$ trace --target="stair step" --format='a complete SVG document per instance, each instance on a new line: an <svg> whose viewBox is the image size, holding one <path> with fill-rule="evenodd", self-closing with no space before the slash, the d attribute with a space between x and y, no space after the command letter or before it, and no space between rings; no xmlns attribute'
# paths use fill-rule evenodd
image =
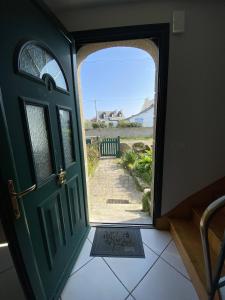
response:
<svg viewBox="0 0 225 300"><path fill-rule="evenodd" d="M200 299L207 299L206 287L205 270L203 256L202 246L201 241L200 232L198 228L195 224L193 220L177 219L170 218L171 232L185 265L195 287L196 291L198 294ZM211 256L212 264L215 266L216 256L212 251ZM224 268L223 274L225 274L225 270ZM217 299L217 296L214 298Z"/></svg>
<svg viewBox="0 0 225 300"><path fill-rule="evenodd" d="M223 238L225 227L225 215L222 211L218 211L214 216L210 224L209 231L209 238L210 244L214 252L218 255L220 251L221 243L221 242ZM199 229L200 226L200 220L206 208L204 207L196 207L194 208L193 209L193 217L195 224Z"/></svg>

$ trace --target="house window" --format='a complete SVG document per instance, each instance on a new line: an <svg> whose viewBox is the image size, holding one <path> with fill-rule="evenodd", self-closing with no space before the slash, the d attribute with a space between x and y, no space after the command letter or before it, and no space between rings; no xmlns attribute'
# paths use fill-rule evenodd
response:
<svg viewBox="0 0 225 300"><path fill-rule="evenodd" d="M53 87L60 90L64 91L68 91L67 83L63 72L61 67L55 58L53 54L51 54L49 50L44 47L36 42L29 42L24 44L20 50L19 54L18 63L18 71L23 74L27 75L37 80L45 82L47 87L51 86L50 82L53 83Z"/></svg>

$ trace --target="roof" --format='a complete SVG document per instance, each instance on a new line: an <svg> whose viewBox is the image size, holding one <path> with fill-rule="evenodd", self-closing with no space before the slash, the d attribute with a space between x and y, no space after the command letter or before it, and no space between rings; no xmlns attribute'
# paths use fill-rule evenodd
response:
<svg viewBox="0 0 225 300"><path fill-rule="evenodd" d="M149 107L154 103L154 100L149 100L151 99L147 98L144 100L144 102L142 106L141 111L143 111Z"/></svg>
<svg viewBox="0 0 225 300"><path fill-rule="evenodd" d="M117 118L122 119L124 118L123 112L121 110L119 111L115 110L113 111L99 111L97 112L98 118L99 119L116 119L114 118L119 119ZM104 114L104 118L103 116Z"/></svg>
<svg viewBox="0 0 225 300"><path fill-rule="evenodd" d="M132 115L124 120L129 120L130 118L138 116L143 113L147 111L152 109L153 107L154 109L154 102L152 101L151 105L145 109L136 114Z"/></svg>

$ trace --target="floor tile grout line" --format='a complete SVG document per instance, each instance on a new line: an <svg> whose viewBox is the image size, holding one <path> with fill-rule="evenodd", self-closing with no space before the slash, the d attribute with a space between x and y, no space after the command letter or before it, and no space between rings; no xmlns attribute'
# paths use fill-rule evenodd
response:
<svg viewBox="0 0 225 300"><path fill-rule="evenodd" d="M133 295L132 293L131 296L132 296L134 300L136 300L136 299Z"/></svg>
<svg viewBox="0 0 225 300"><path fill-rule="evenodd" d="M159 259L160 257L159 255L157 258L151 266L138 282L135 286L131 291L130 293L132 294L134 291L139 285L149 272L154 266Z"/></svg>
<svg viewBox="0 0 225 300"><path fill-rule="evenodd" d="M87 238L90 243L93 244L93 240L92 242L89 238Z"/></svg>
<svg viewBox="0 0 225 300"><path fill-rule="evenodd" d="M181 275L187 280L191 282L190 278L189 278L186 276L174 266L165 259L162 257L160 257L161 259L171 267L178 273Z"/></svg>
<svg viewBox="0 0 225 300"><path fill-rule="evenodd" d="M149 269L144 275L141 279L133 289L131 292L131 295L134 291L139 285L147 275L157 262L161 257L162 254L166 249L171 242L173 240L171 239L167 245L163 250L160 255L157 254L158 257L157 258L154 263L153 263ZM148 248L151 250L149 247ZM154 251L153 252L156 254Z"/></svg>
<svg viewBox="0 0 225 300"><path fill-rule="evenodd" d="M131 292L129 296L130 296L134 299L132 300L136 300L136 299Z"/></svg>
<svg viewBox="0 0 225 300"><path fill-rule="evenodd" d="M173 240L171 237L171 240L166 244L165 248L163 248L162 252L160 254L155 251L149 246L146 244L147 243L143 241L143 244L145 244L145 246L149 247L147 248L154 252L157 256L161 256L162 254L165 250L170 244Z"/></svg>
<svg viewBox="0 0 225 300"><path fill-rule="evenodd" d="M75 271L72 273L71 272L69 279L71 277L79 271L86 266L94 259L95 259L95 257L91 257L88 261Z"/></svg>
<svg viewBox="0 0 225 300"><path fill-rule="evenodd" d="M161 255L156 252L151 248L144 242L143 243L148 249L148 250L152 251L155 255L159 256Z"/></svg>
<svg viewBox="0 0 225 300"><path fill-rule="evenodd" d="M159 256L161 257L164 252L169 246L172 242L173 241L172 236L170 240L171 241L169 241Z"/></svg>
<svg viewBox="0 0 225 300"><path fill-rule="evenodd" d="M131 296L133 300L136 300L134 296L130 293L124 300L126 300Z"/></svg>
<svg viewBox="0 0 225 300"><path fill-rule="evenodd" d="M124 287L128 293L129 295L128 294L127 298L130 294L131 293L121 280L113 270L107 262L104 257L101 257L102 259L106 264L111 271L117 279L118 281L119 279L119 281Z"/></svg>
<svg viewBox="0 0 225 300"><path fill-rule="evenodd" d="M161 259L175 270L186 279L191 282L190 278L189 278L186 276L174 266L165 259L162 256L162 255L164 252L174 240L172 238L166 247L160 255L158 254L152 249L144 242L142 243L145 244L148 248L148 249L152 250L154 253L158 255Z"/></svg>
<svg viewBox="0 0 225 300"><path fill-rule="evenodd" d="M127 300L130 296L132 294L128 294L124 300Z"/></svg>

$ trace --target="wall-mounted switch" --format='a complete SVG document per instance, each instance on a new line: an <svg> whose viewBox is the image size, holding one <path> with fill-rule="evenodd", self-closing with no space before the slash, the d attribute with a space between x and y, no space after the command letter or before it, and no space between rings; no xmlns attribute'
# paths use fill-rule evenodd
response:
<svg viewBox="0 0 225 300"><path fill-rule="evenodd" d="M174 11L173 14L173 33L183 33L185 30L185 11Z"/></svg>

